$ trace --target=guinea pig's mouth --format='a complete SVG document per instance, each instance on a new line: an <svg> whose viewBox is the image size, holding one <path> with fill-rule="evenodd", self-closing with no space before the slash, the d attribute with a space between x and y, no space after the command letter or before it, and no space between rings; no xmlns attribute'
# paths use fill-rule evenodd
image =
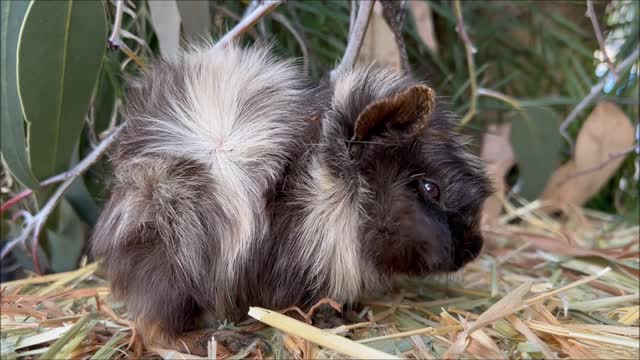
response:
<svg viewBox="0 0 640 360"><path fill-rule="evenodd" d="M453 259L451 265L451 271L456 271L460 269L479 255L483 246L483 239L481 235L475 234L466 235L461 238L454 239Z"/></svg>

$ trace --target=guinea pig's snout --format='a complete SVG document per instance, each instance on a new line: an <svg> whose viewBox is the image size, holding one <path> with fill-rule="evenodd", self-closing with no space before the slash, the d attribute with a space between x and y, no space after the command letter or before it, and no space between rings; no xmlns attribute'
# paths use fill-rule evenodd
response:
<svg viewBox="0 0 640 360"><path fill-rule="evenodd" d="M481 235L476 233L465 233L462 236L454 239L453 264L454 270L457 270L461 268L480 254L483 246L483 239Z"/></svg>

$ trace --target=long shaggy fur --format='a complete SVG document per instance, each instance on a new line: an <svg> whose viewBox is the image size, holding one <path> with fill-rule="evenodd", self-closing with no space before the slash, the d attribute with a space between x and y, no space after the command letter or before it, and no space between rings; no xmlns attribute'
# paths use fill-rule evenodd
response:
<svg viewBox="0 0 640 360"><path fill-rule="evenodd" d="M291 159L302 147L301 137L307 132L305 119L310 109L298 100L308 97L305 81L291 63L274 60L266 48L243 49L232 45L224 49L195 48L170 61L162 60L152 65L150 70L133 83L128 93L125 115L127 126L112 157L116 175L112 187L112 194L101 216L93 238L93 253L101 259L116 294L123 298L134 316L160 323L161 328L172 334L194 327L198 316L207 312L222 319L235 310L235 288L242 285L237 282L237 271L251 261L248 249L265 237L269 229L264 195L274 191Z"/></svg>
<svg viewBox="0 0 640 360"><path fill-rule="evenodd" d="M94 254L101 259L115 293L123 299L148 338L161 332L169 337L206 325L212 319L243 319L249 306L285 307L309 305L324 297L348 304L368 293L384 289L393 273L423 275L456 270L479 254L482 244L478 223L480 206L491 190L479 160L469 153L454 127L456 119L436 104L430 88L392 70L374 67L344 71L330 83L310 85L290 63L275 61L264 48L243 49L232 46L223 50L192 49L173 61L160 61L131 86L125 116L128 124L113 155L115 175L110 198L100 218L93 240ZM427 180L440 184L442 199L425 199L420 186Z"/></svg>

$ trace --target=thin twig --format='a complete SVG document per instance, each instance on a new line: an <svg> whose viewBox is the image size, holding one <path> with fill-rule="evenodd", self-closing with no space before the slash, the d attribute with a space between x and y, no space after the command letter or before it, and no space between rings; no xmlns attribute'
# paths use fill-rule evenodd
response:
<svg viewBox="0 0 640 360"><path fill-rule="evenodd" d="M256 8L252 13L245 17L231 30L226 34L215 44L215 48L220 48L226 46L231 42L243 34L254 25L262 18L274 10L279 5L285 1L283 0L267 0Z"/></svg>
<svg viewBox="0 0 640 360"><path fill-rule="evenodd" d="M604 78L591 88L590 93L577 105L560 125L559 131L562 136L569 144L573 151L574 144L573 141L567 132L567 129L570 125L578 116L584 110L599 96L605 85L608 80L605 76ZM629 56L616 66L615 71L620 73L633 64L637 60L640 53L640 48L636 48Z"/></svg>
<svg viewBox="0 0 640 360"><path fill-rule="evenodd" d="M606 62L612 74L617 78L617 73L613 64L607 53L603 35L599 25L595 11L593 5L592 0L587 0L587 9L586 16L589 17L593 26L596 37L600 47L601 53L602 51L604 61Z"/></svg>
<svg viewBox="0 0 640 360"><path fill-rule="evenodd" d="M25 218L23 231L14 239L6 243L2 250L0 254L0 259L4 259L11 251L13 248L19 244L24 244L26 240L34 225L33 218L29 212L25 211L21 211L21 215Z"/></svg>
<svg viewBox="0 0 640 360"><path fill-rule="evenodd" d="M464 44L466 54L466 58L470 81L471 96L470 101L470 107L468 111L461 120L460 126L466 125L475 115L477 111L477 85L476 72L474 58L475 48L466 31L464 20L461 9L460 0L454 0L454 9L456 17L457 29L459 35Z"/></svg>
<svg viewBox="0 0 640 360"><path fill-rule="evenodd" d="M589 174L600 170L607 166L611 162L617 159L622 158L631 153L634 152L639 145L635 144L629 148L619 152L613 153L608 154L608 158L600 163L592 167L569 174L563 181L563 183L568 181L574 178Z"/></svg>
<svg viewBox="0 0 640 360"><path fill-rule="evenodd" d="M263 0L252 0L249 5L245 8L245 10L243 14L243 18L245 18L253 13L253 12L259 5L262 1ZM267 36L267 32L265 24L263 19L261 18L257 24L256 28L257 28L259 35L261 38L265 38Z"/></svg>
<svg viewBox="0 0 640 360"><path fill-rule="evenodd" d="M10 199L6 202L0 207L0 214L4 213L7 210L24 199L32 195L35 189L26 189ZM64 181L70 176L71 176L70 172L65 172L53 176L41 182L38 189L43 189L53 184Z"/></svg>
<svg viewBox="0 0 640 360"><path fill-rule="evenodd" d="M338 73L344 70L353 67L356 61L360 51L368 26L375 2L370 0L363 0L359 2L359 6L355 22L353 26L353 31L351 32L345 52L338 66L332 72L332 78Z"/></svg>
<svg viewBox="0 0 640 360"><path fill-rule="evenodd" d="M141 68L145 68L145 64L124 42L121 38L122 26L122 21L123 13L125 6L123 0L116 0L116 13L112 33L108 40L108 46L113 49L120 49Z"/></svg>
<svg viewBox="0 0 640 360"><path fill-rule="evenodd" d="M33 192L33 190L29 189L28 189L16 194L16 195L5 202L0 207L0 214L4 213L7 210L24 199L30 196ZM39 187L43 187L42 182Z"/></svg>
<svg viewBox="0 0 640 360"><path fill-rule="evenodd" d="M238 22L242 20L242 17L230 10L223 6L215 5L214 3L213 8L214 10L221 15L223 15L232 19ZM260 39L260 34L254 29L249 29L248 31L247 29L247 34L252 37L255 41L259 41Z"/></svg>
<svg viewBox="0 0 640 360"><path fill-rule="evenodd" d="M122 24L123 11L125 6L123 0L116 0L116 11L114 23L113 27L112 32L108 40L110 46L117 48L119 48L122 42L120 35L121 28Z"/></svg>

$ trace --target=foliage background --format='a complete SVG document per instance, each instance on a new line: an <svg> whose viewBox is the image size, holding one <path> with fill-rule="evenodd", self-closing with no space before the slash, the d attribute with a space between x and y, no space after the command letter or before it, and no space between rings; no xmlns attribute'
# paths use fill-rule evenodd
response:
<svg viewBox="0 0 640 360"><path fill-rule="evenodd" d="M508 173L509 197L523 196L519 180L534 162L549 164L535 174L545 182L557 166L571 158L572 150L568 143L561 139L558 129L561 121L585 98L596 83L606 81L605 90L598 95L598 100L608 100L618 105L637 128L639 88L638 80L639 66L638 61L614 78L603 61L591 22L585 15L586 1L462 1L462 9L465 25L476 51L474 55L478 86L510 96L527 109L544 109L533 120L544 126L544 138L533 136L525 131L511 137L514 148L534 149L538 157L530 160L519 159L518 164ZM346 0L290 0L264 19L242 39L247 43L265 39L273 42L278 55L303 59L311 77L319 79L327 75L343 55L349 31L350 3ZM452 1L424 1L430 9L434 35L439 45L437 51L428 47L410 10L402 30L413 75L428 82L455 112L463 116L470 108L470 78L465 56L465 47L456 29L456 19ZM40 258L50 272L75 268L85 257L87 239L105 198L110 172L108 159L103 158L71 186L60 206L47 221L45 234L40 237ZM80 133L75 138L77 145L68 167L90 153L107 130L122 120L118 112L124 100L126 76L136 75L140 69L122 50L106 50L101 65ZM594 6L605 37L609 55L617 64L639 47L640 1L595 1ZM588 201L587 207L619 215L619 219L638 223L638 207L637 154L630 154L601 190ZM122 25L125 44L146 64L160 54L160 41L147 0L128 1ZM464 130L480 142L489 125L519 121L511 105L498 99L481 95L478 99L478 111ZM215 40L237 23L252 1L207 1L211 22L210 33ZM4 245L18 236L24 224L24 210L34 215L52 192L41 191L2 214L2 240ZM34 269L28 252L18 245L9 257L2 260L2 280ZM25 189L2 162L2 202L6 201ZM595 101L567 129L574 141ZM110 31L114 20L115 5L104 0L105 19ZM41 59L43 67L47 68L50 60L45 52ZM190 18L183 16L182 25L183 31ZM46 141L33 146L42 146L45 152L48 145ZM3 4L3 24L5 20L6 0Z"/></svg>

